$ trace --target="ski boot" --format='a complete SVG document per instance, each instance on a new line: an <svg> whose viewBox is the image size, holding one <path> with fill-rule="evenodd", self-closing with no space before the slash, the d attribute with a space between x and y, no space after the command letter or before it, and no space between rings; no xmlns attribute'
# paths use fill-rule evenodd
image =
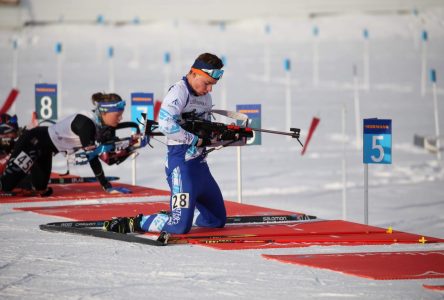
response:
<svg viewBox="0 0 444 300"><path fill-rule="evenodd" d="M104 231L110 231L123 234L137 232L143 232L140 226L140 221L143 215L141 214L140 214L135 217L116 217L109 221L105 221L103 227Z"/></svg>

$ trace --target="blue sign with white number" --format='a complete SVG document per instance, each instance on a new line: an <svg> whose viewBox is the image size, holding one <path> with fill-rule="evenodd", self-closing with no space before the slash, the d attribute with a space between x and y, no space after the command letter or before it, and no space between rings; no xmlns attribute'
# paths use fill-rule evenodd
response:
<svg viewBox="0 0 444 300"><path fill-rule="evenodd" d="M57 111L57 84L35 84L35 106L38 120L48 120L57 121L58 116Z"/></svg>
<svg viewBox="0 0 444 300"><path fill-rule="evenodd" d="M374 163L373 164L392 164L392 120L388 119L380 119L374 118L372 119L364 119L363 128L363 136L364 134L363 143L363 162L366 164Z"/></svg>
<svg viewBox="0 0 444 300"><path fill-rule="evenodd" d="M247 115L250 121L249 122L248 127L257 128L261 128L261 105L259 104L248 104L246 105L236 105L236 111ZM259 132L253 131L253 138L249 138L247 141L247 145L261 145L261 133Z"/></svg>
<svg viewBox="0 0 444 300"><path fill-rule="evenodd" d="M136 123L141 127L142 125L136 120L141 120L141 114L146 113L149 120L154 120L154 103L153 105L154 93L131 93L131 120Z"/></svg>

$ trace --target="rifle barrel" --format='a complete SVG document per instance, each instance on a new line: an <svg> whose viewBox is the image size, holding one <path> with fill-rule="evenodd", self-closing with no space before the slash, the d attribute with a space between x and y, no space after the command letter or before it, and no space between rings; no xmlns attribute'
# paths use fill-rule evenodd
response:
<svg viewBox="0 0 444 300"><path fill-rule="evenodd" d="M299 139L300 135L300 130L296 128L293 128L289 129L293 132L284 132L272 130L265 129L259 128L250 128L251 130L261 132L276 134L290 136L293 138L297 139L297 140L302 147L305 147Z"/></svg>
<svg viewBox="0 0 444 300"><path fill-rule="evenodd" d="M284 135L295 137L296 137L296 133L292 132L293 133L288 132L284 132L271 130L258 128L250 128L254 131L269 133Z"/></svg>

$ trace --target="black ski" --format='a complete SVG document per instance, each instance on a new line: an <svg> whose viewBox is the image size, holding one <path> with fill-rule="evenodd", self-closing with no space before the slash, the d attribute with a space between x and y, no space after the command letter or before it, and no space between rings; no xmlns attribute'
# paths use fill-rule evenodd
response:
<svg viewBox="0 0 444 300"><path fill-rule="evenodd" d="M226 224L234 224L255 223L274 223L287 222L302 221L306 221L316 219L316 216L307 215L303 214L295 214L291 215L269 215L259 216L261 215L255 216L231 216L227 217Z"/></svg>
<svg viewBox="0 0 444 300"><path fill-rule="evenodd" d="M56 232L64 232L110 239L156 246L161 246L169 244L182 244L187 238L182 239L170 238L170 234L162 232L156 240L148 239L137 233L130 234L114 233L116 232L106 231L101 229L107 220L94 220L90 221L54 222L46 224L43 224L39 226L41 230ZM241 216L227 217L227 224L239 224L268 223L302 222L306 221L315 220L315 216L300 214L302 215L279 215L257 216Z"/></svg>
<svg viewBox="0 0 444 300"><path fill-rule="evenodd" d="M97 178L95 177L69 177L65 178L62 176L63 177L54 178L50 178L49 183L50 184L67 184L80 183L84 183L97 182ZM108 176L105 178L109 181L116 181L120 179L119 177L112 176Z"/></svg>
<svg viewBox="0 0 444 300"><path fill-rule="evenodd" d="M110 239L128 242L148 245L155 246L163 246L167 244L160 241L142 237L140 234L124 234L107 231L99 229L95 229L90 227L62 226L52 225L55 223L50 223L48 224L43 224L39 226L41 230L49 231L54 232L61 232L72 233L76 234Z"/></svg>
<svg viewBox="0 0 444 300"><path fill-rule="evenodd" d="M310 215L301 214L296 215L277 215L255 216L231 216L227 217L226 224L238 224L261 223L279 223L301 221L305 221L314 220L318 218ZM87 221L74 221L56 222L45 224L48 226L60 227L71 228L78 228L99 227L103 227L104 222L109 220L89 220Z"/></svg>
<svg viewBox="0 0 444 300"><path fill-rule="evenodd" d="M70 221L64 222L54 222L42 225L39 227L43 226L54 227L75 228L92 228L103 227L105 220L94 220L92 221L76 221L68 222Z"/></svg>

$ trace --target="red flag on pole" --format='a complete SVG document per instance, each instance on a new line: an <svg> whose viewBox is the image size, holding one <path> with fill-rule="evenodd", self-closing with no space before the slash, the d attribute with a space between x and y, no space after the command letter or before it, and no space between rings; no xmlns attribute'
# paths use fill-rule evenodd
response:
<svg viewBox="0 0 444 300"><path fill-rule="evenodd" d="M301 155L305 155L304 154L308 146L312 136L320 121L320 119L316 117L313 117L309 130L307 138L304 146L301 152Z"/></svg>
<svg viewBox="0 0 444 300"><path fill-rule="evenodd" d="M7 113L10 108L13 104L19 92L17 89L12 89L9 94L6 100L0 110L0 114Z"/></svg>

